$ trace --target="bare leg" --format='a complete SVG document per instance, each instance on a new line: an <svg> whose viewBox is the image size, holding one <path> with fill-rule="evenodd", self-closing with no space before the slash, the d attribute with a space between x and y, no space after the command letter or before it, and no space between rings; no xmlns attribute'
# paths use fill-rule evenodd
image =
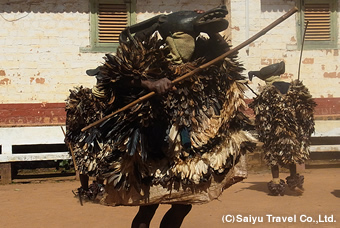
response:
<svg viewBox="0 0 340 228"><path fill-rule="evenodd" d="M172 206L164 216L161 222L160 227L161 228L179 228L181 225L183 221L186 216L190 211L192 207L192 205L174 204Z"/></svg>
<svg viewBox="0 0 340 228"><path fill-rule="evenodd" d="M88 190L89 186L88 184L89 180L89 176L85 174L80 174L79 177L81 185L81 186L84 190Z"/></svg>
<svg viewBox="0 0 340 228"><path fill-rule="evenodd" d="M159 205L157 204L154 205L142 206L139 207L139 210L134 219L132 223L131 228L149 228L150 223Z"/></svg>
<svg viewBox="0 0 340 228"><path fill-rule="evenodd" d="M296 171L296 164L290 164L289 167L291 177L292 176L296 175L297 174Z"/></svg>
<svg viewBox="0 0 340 228"><path fill-rule="evenodd" d="M277 165L273 166L272 165L271 169L273 180L275 178L279 178L279 166Z"/></svg>

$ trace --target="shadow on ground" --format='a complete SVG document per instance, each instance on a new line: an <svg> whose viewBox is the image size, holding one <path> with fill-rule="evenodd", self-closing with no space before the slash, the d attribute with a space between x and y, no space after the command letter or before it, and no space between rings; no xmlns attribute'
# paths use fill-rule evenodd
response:
<svg viewBox="0 0 340 228"><path fill-rule="evenodd" d="M269 192L267 185L268 182L247 182L248 184L252 184L248 187L242 188L244 190L250 190L262 192L268 195L268 196L272 196L274 195L270 195ZM286 184L285 195L290 196L299 196L302 195L298 193L289 189L287 185ZM338 192L338 196L340 193L340 192Z"/></svg>
<svg viewBox="0 0 340 228"><path fill-rule="evenodd" d="M335 197L340 198L340 190L333 190L335 191L331 192Z"/></svg>

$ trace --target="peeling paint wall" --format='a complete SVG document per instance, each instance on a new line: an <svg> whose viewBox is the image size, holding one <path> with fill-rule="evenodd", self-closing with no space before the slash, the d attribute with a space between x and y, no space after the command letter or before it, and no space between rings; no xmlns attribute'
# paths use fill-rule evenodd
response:
<svg viewBox="0 0 340 228"><path fill-rule="evenodd" d="M3 30L0 34L0 91L1 103L30 103L53 102L64 102L68 94L69 89L81 83L89 86L94 83L94 79L84 76L86 69L95 67L100 63L102 54L84 54L79 52L79 47L88 45L89 39L89 6L88 1L69 0L65 1L41 0L9 0L0 2L0 26Z"/></svg>
<svg viewBox="0 0 340 228"><path fill-rule="evenodd" d="M101 64L105 53L84 53L79 50L89 45L90 39L90 15L89 0L9 0L0 2L0 25L2 29L0 33L0 91L0 104L41 104L46 103L63 104L71 88L81 85L92 87L95 82L94 78L85 75L85 71ZM297 2L292 0L199 0L195 1L185 0L159 1L161 0L137 0L136 13L138 22L145 20L160 13L169 13L174 11L199 9L207 10L222 4L227 5L229 12L228 19L230 23L228 30L222 33L236 46L255 34L294 7ZM282 61L286 61L286 71L281 77L288 82L297 78L300 52L297 48L296 14L291 17L246 47L239 51L239 56L246 69L245 76L249 70L257 70L270 64ZM340 62L338 49L331 49L327 50L304 50L301 68L301 78L309 89L315 98L340 98L340 91L336 89L340 82ZM251 87L256 90L258 85L264 83L255 78ZM247 91L247 97L251 99L254 95ZM340 26L340 16L337 22ZM58 110L63 107L57 106Z"/></svg>
<svg viewBox="0 0 340 228"><path fill-rule="evenodd" d="M70 89L81 84L91 88L95 82L94 78L85 75L85 71L90 68L95 68L103 62L104 53L80 53L80 48L88 46L90 37L90 17L89 0L8 0L0 2L0 25L2 32L0 32L0 100L1 104L10 103L41 103L45 102L54 103L64 102ZM200 0L196 1L184 0L161 1L157 0L137 0L137 22L141 21L160 13L170 13L171 11L201 9L206 10L227 2L222 0Z"/></svg>
<svg viewBox="0 0 340 228"><path fill-rule="evenodd" d="M300 56L300 50L297 49L297 33L296 26L298 13L292 16L252 43L246 48L242 49L239 53L240 58L244 63L246 70L245 75L249 71L254 70L258 70L267 65L281 61L285 61L286 65L286 73L280 76L286 81L294 80L298 78L298 68ZM246 14L247 10L246 4L247 0L243 1L231 0L231 8L232 18L231 22L232 34L232 40L234 47L255 34L268 25L283 15L296 5L296 1L292 0L248 0L249 4L249 14ZM336 89L340 86L340 58L338 49L323 50L303 50L300 74L300 78L309 89L313 96L317 98L340 97L340 90ZM251 86L256 91L259 85L264 83L255 77ZM252 93L248 92L247 94L249 98L255 97ZM338 44L340 44L340 35L338 35ZM340 23L340 18L338 15L338 26ZM338 8L337 12L339 13L340 9Z"/></svg>

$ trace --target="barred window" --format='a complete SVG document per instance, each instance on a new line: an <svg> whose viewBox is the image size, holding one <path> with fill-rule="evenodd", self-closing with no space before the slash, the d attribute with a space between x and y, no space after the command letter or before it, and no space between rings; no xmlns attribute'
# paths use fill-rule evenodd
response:
<svg viewBox="0 0 340 228"><path fill-rule="evenodd" d="M135 10L136 0L91 0L91 14L90 18L91 30L90 36L91 48L92 51L104 52L115 51L118 45L119 41L119 35L124 29L127 26L134 24L136 20L135 17Z"/></svg>
<svg viewBox="0 0 340 228"><path fill-rule="evenodd" d="M307 22L308 24L305 35L305 47L308 49L318 49L333 48L337 48L338 31L337 26L337 0L302 0L301 5L300 21L299 42L301 46L303 36Z"/></svg>
<svg viewBox="0 0 340 228"><path fill-rule="evenodd" d="M98 10L98 38L97 38L99 43L115 43L119 42L119 35L124 29L128 24L128 16L126 4L105 4L99 3Z"/></svg>

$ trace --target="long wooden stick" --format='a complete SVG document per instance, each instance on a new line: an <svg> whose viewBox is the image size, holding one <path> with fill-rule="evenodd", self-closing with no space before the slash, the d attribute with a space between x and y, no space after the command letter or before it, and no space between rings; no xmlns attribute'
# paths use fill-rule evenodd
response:
<svg viewBox="0 0 340 228"><path fill-rule="evenodd" d="M297 7L294 7L289 11L285 14L263 29L259 32L250 38L229 51L214 59L198 67L192 71L172 81L173 84L176 84L181 81L201 71L209 66L214 64L224 59L228 56L234 53L253 42L254 41L265 34L270 30L288 18L292 15L298 11ZM156 94L155 92L151 92L139 98L120 109L110 114L99 120L94 122L86 127L83 128L82 131L86 131L86 130L95 126L101 123L110 118L116 114L130 108L139 103L150 98Z"/></svg>
<svg viewBox="0 0 340 228"><path fill-rule="evenodd" d="M77 170L78 172L78 168L75 160L75 156L71 145L69 144L68 143L69 150L70 150L73 161L74 167L76 172ZM64 136L66 136L65 130L64 130L62 126L61 127L61 128L63 132Z"/></svg>
<svg viewBox="0 0 340 228"><path fill-rule="evenodd" d="M300 81L300 70L301 66L302 56L304 45L305 37L307 29L309 23L308 19L307 22L306 22L303 36L302 41L300 56L299 62L298 73L298 81Z"/></svg>

